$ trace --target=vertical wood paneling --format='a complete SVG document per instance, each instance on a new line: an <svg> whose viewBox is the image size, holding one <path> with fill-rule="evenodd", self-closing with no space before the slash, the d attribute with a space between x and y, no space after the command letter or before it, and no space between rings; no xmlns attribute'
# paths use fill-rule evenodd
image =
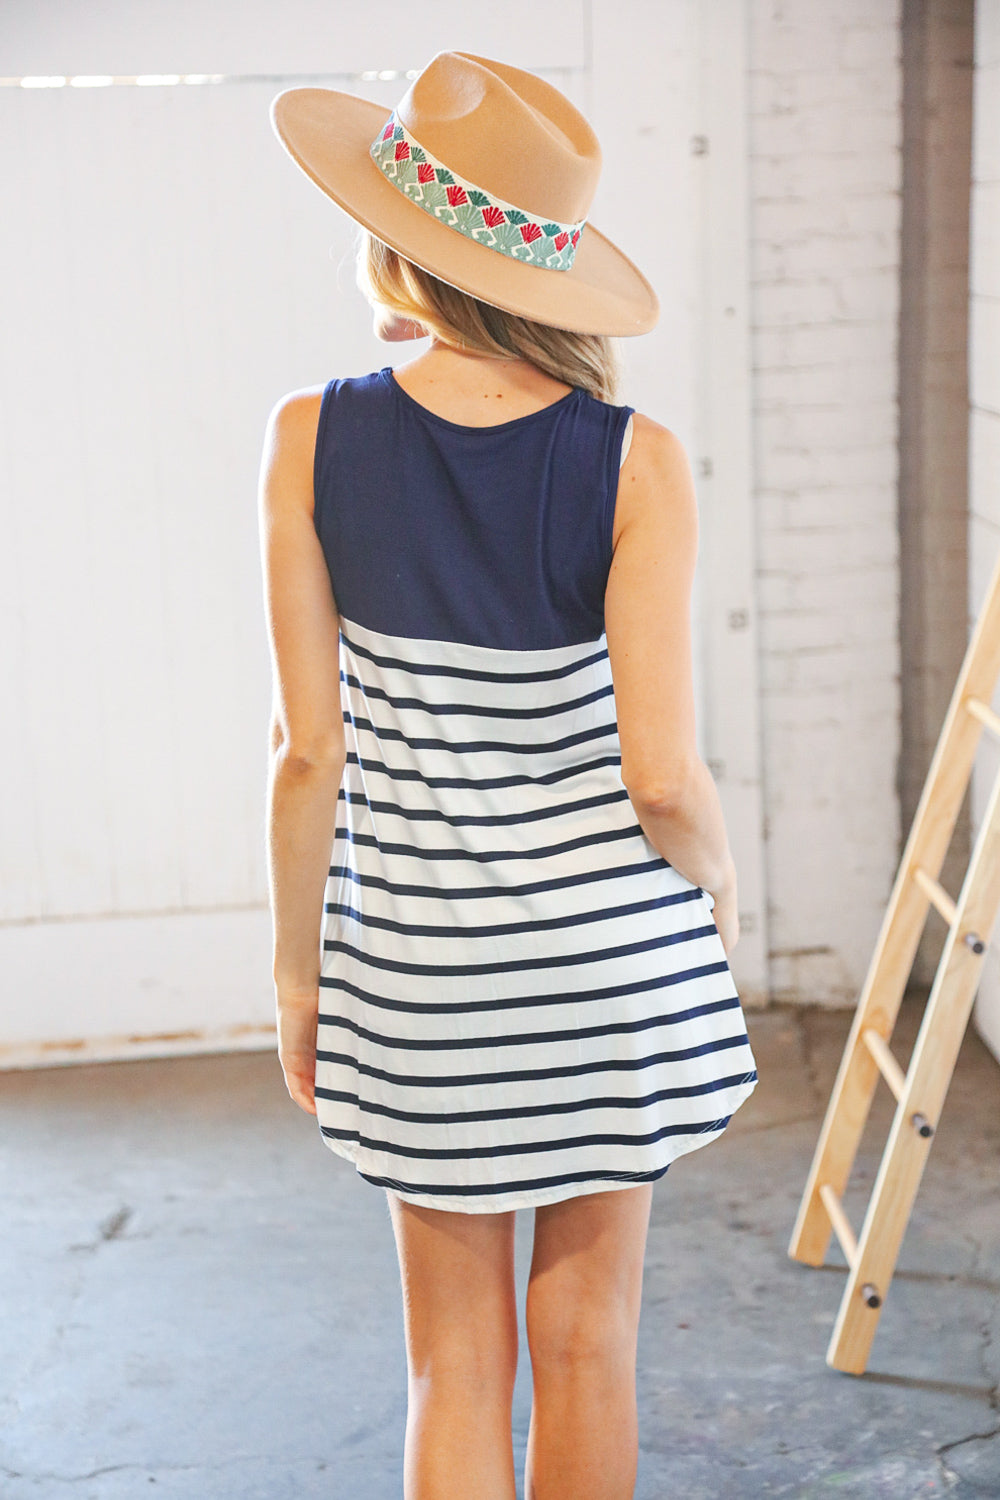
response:
<svg viewBox="0 0 1000 1500"><path fill-rule="evenodd" d="M5 310L3 407L6 411L10 489L3 497L5 512L16 512L16 567L22 581L21 678L25 695L12 714L20 730L10 745L10 784L34 799L39 879L29 907L3 840L5 916L48 915L69 909L111 910L114 899L108 828L105 704L101 700L99 657L105 648L92 607L95 547L89 435L83 421L87 392L80 385L98 380L104 353L87 345L76 359L83 311L74 306L73 285L82 251L69 215L70 158L59 102L25 116L22 96L5 90L0 102L0 148L11 225L17 229L3 241L5 287L16 290ZM30 128L32 148L18 164L18 140Z"/></svg>
<svg viewBox="0 0 1000 1500"><path fill-rule="evenodd" d="M0 398L0 512L3 528L3 543L0 547L0 691L5 708L3 772L6 790L0 801L0 852L4 876L0 883L0 920L23 910L38 911L42 898L43 875L38 820L38 782L26 772L37 760L35 724L27 716L30 671L27 603L29 592L38 587L37 577L27 575L27 553L22 516L27 504L20 501L23 463L20 426L11 401ZM16 369L17 381L33 379L32 360L38 358L42 343L40 325L38 344L18 335L22 321L30 321L29 289L37 287L8 232L7 270L4 322L8 347L17 350L22 365ZM21 153L6 165L5 190L12 202L25 201L27 162ZM12 359L0 360L0 379L5 396L15 384L15 366ZM17 296L11 295L14 287L22 289Z"/></svg>

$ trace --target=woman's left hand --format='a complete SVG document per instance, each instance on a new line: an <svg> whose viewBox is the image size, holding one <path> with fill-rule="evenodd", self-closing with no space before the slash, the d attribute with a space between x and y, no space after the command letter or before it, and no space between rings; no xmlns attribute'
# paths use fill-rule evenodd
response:
<svg viewBox="0 0 1000 1500"><path fill-rule="evenodd" d="M288 1091L294 1102L313 1116L317 1113L314 1094L315 1076L317 1020L319 1007L318 990L306 993L277 993L276 997L279 1059Z"/></svg>

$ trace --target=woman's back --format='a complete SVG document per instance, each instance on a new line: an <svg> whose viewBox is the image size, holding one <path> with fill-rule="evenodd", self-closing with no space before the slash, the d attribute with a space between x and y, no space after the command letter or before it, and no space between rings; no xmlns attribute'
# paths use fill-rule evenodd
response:
<svg viewBox="0 0 1000 1500"><path fill-rule="evenodd" d="M495 1212L654 1178L675 1158L715 1137L756 1084L756 1074L738 999L707 895L658 854L642 832L625 789L604 618L623 442L631 412L543 376L498 368L453 386L419 378L419 366L401 382L389 368L323 388L314 461L315 527L325 555L341 623L341 672L348 757L325 903L315 1098L323 1138L370 1179L426 1205ZM484 410L517 414L491 423L466 420Z"/></svg>

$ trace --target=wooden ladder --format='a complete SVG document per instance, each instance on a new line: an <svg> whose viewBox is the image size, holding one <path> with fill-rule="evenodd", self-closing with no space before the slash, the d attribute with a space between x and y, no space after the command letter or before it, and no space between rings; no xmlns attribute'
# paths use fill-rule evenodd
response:
<svg viewBox="0 0 1000 1500"><path fill-rule="evenodd" d="M828 1365L851 1374L863 1373L969 1018L1000 900L1000 771L996 777L958 899L954 902L937 880L971 774L981 731L986 727L1000 742L1000 717L989 707L1000 672L1000 555L984 603L969 642L894 883L830 1099L788 1250L789 1256L811 1266L822 1266L832 1229L848 1262L849 1274L826 1355ZM942 915L949 930L906 1073L888 1046L930 906ZM899 1101L860 1235L856 1240L842 1202L880 1074Z"/></svg>

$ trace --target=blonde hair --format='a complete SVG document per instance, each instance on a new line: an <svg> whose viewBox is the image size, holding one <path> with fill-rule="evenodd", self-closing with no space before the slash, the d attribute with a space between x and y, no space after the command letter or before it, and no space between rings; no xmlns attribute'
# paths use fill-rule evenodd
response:
<svg viewBox="0 0 1000 1500"><path fill-rule="evenodd" d="M361 226L357 243L357 284L370 303L384 305L398 315L425 328L446 345L498 357L527 360L542 371L605 402L616 403L622 375L617 344L610 336L581 333L556 328L504 311L450 285L415 265Z"/></svg>

